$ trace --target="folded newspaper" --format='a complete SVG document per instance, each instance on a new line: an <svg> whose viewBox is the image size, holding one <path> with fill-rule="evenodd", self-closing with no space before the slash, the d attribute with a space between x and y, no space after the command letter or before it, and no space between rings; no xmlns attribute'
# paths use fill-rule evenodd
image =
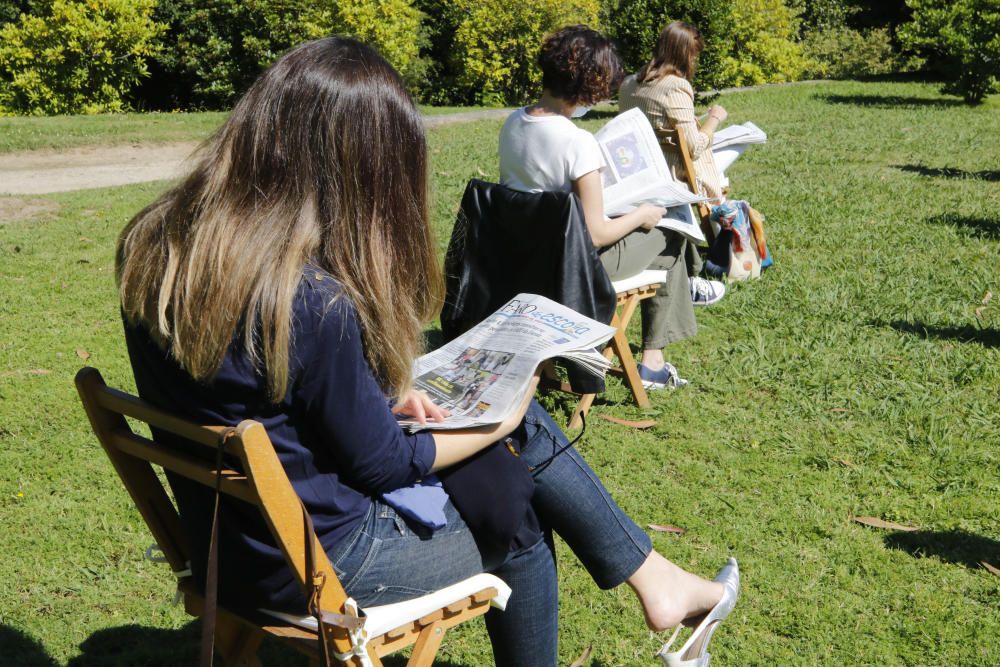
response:
<svg viewBox="0 0 1000 667"><path fill-rule="evenodd" d="M750 145L767 143L767 136L761 129L751 122L747 122L741 125L732 125L714 133L712 146L713 158L721 179L722 187L728 186L729 182L725 172Z"/></svg>
<svg viewBox="0 0 1000 667"><path fill-rule="evenodd" d="M731 125L715 132L713 136L712 149L716 151L732 145L741 144L761 144L767 142L767 136L761 129L751 122L747 122L741 125Z"/></svg>
<svg viewBox="0 0 1000 667"><path fill-rule="evenodd" d="M530 294L519 294L485 320L444 346L417 359L414 366L414 387L428 394L435 404L448 409L452 414L444 421L421 424L411 419L401 419L399 423L409 430L433 429L438 430L468 428L502 422L517 408L538 366L545 360L558 357L573 361L600 377L610 368L610 362L594 348L613 337L614 328L600 323L542 296Z"/></svg>
<svg viewBox="0 0 1000 667"><path fill-rule="evenodd" d="M707 198L690 192L686 185L675 180L671 174L652 127L643 113L637 107L616 116L595 134L605 160L602 173L605 214L611 217L623 215L645 202L668 208L668 212L658 226L676 231L699 243L704 243L705 239L690 204L708 200Z"/></svg>

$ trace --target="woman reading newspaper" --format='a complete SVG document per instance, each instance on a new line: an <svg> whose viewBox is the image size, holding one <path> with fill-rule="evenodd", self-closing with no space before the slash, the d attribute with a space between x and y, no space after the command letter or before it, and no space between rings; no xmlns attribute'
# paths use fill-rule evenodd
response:
<svg viewBox="0 0 1000 667"><path fill-rule="evenodd" d="M318 535L347 590L362 606L396 602L438 589L489 568L514 588L506 612L491 611L486 619L497 665L557 665L557 578L551 538L524 544L486 564L470 528L448 497L441 505L442 525L403 517L385 497L414 485L487 449L517 445L524 465L539 465L531 504L546 529L560 533L603 589L628 583L640 599L648 626L659 631L703 616L704 622L673 661L701 659L713 629L735 604L739 573L732 559L713 582L688 573L652 550L649 537L620 510L575 450L551 457L567 440L533 398L533 383L504 422L464 431L410 433L399 427L394 411L433 421L447 417L424 396L410 391L412 364L421 344L422 328L434 315L441 298L439 271L428 221L427 156L422 120L399 75L374 50L348 38L330 37L294 48L262 74L203 148L191 174L134 217L119 237L117 272L128 349L139 393L151 402L203 423L230 424L253 418L265 424L287 474L312 517ZM220 519L220 597L223 602L303 613L307 604L257 512L237 501L224 502ZM212 492L170 480L192 542L195 576L203 580Z"/></svg>
<svg viewBox="0 0 1000 667"><path fill-rule="evenodd" d="M694 111L694 93L691 83L704 42L699 30L688 22L676 21L664 27L657 40L652 59L636 73L625 78L620 89L620 107L622 111L639 108L658 134L673 130L683 133L690 150L697 183L702 194L710 198L717 207L713 212L713 223L729 224L738 214L738 203L725 201L724 188L729 183L723 172L749 144L766 141L766 135L751 123L718 131L719 125L727 119L728 113L721 105L712 105L704 121L699 123ZM753 274L758 276L762 260L765 267L770 265L764 245L762 216L743 203L759 249L755 257L749 244L743 255L754 265ZM676 178L685 178L684 167L674 150L664 150L664 155ZM716 274L721 272L714 262L708 265L710 273ZM743 277L741 271L737 274L729 273L730 277ZM713 248L712 255L715 260L718 249Z"/></svg>
<svg viewBox="0 0 1000 667"><path fill-rule="evenodd" d="M641 68L636 74L626 77L620 88L620 107L622 111L637 107L645 114L656 131L673 130L684 133L697 174L696 178L704 194L718 201L722 200L722 180L712 155L713 132L728 118L728 113L721 105L714 105L709 109L706 120L699 124L694 111L694 92L690 82L694 75L700 53L704 47L704 42L698 29L689 23L675 21L664 27L658 38L652 60ZM673 151L665 151L664 155L678 178L684 178L683 167Z"/></svg>
<svg viewBox="0 0 1000 667"><path fill-rule="evenodd" d="M656 226L666 209L644 203L628 214L611 219L604 214L601 168L605 160L594 136L569 121L594 103L609 98L621 78L621 64L609 39L585 26L571 26L554 33L544 41L537 60L543 75L543 91L537 103L514 112L503 125L499 142L501 183L513 189L530 192L551 191L573 191L580 197L588 229L595 245L601 247L601 260L613 281L628 278L648 269L666 270L669 276L654 298L642 301L642 349L639 372L645 386L653 390L687 383L663 357L663 347L696 334L697 328L693 305L708 305L721 299L726 289L722 283L697 277L701 261L693 245L680 234Z"/></svg>

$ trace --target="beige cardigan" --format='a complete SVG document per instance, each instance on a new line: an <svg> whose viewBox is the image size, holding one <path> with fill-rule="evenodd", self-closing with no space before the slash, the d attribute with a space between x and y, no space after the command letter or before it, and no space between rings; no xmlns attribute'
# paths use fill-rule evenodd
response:
<svg viewBox="0 0 1000 667"><path fill-rule="evenodd" d="M650 122L661 141L664 131L675 129L684 133L688 145L691 151L697 178L703 194L712 197L719 197L721 193L721 180L712 155L710 136L700 131L694 112L694 91L686 79L673 75L668 75L655 81L638 84L633 74L621 84L619 102L621 112L638 107ZM673 150L664 149L664 154L675 178L682 180L686 175L678 157Z"/></svg>

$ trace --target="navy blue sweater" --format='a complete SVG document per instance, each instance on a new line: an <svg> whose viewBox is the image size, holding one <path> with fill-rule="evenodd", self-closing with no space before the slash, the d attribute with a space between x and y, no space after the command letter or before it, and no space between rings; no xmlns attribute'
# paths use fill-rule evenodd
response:
<svg viewBox="0 0 1000 667"><path fill-rule="evenodd" d="M158 347L144 328L125 324L125 334L138 392L144 399L199 423L234 425L245 419L259 420L266 428L292 484L310 512L321 543L329 554L361 523L375 496L411 483L427 474L437 453L431 433L408 434L398 426L382 390L363 354L361 333L353 306L334 278L320 270L306 268L293 305L293 334L290 349L290 376L287 394L278 404L268 400L266 379L249 361L239 340L233 342L215 378L209 383L196 382L167 352ZM300 610L304 603L298 587L257 511L239 500L225 498L220 524L220 597L225 603ZM214 491L168 474L191 543L194 575L203 580ZM204 455L203 448L177 441L175 446Z"/></svg>

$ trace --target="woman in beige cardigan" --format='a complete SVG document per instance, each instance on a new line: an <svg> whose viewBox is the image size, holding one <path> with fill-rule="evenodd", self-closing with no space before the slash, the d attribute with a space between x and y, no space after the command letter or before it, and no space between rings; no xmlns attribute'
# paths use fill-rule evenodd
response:
<svg viewBox="0 0 1000 667"><path fill-rule="evenodd" d="M691 152L697 179L702 194L719 200L722 196L721 178L713 159L711 148L714 130L727 118L727 111L719 105L712 106L705 121L699 124L694 112L694 92L690 83L696 68L698 57L704 46L702 36L696 27L688 23L676 21L666 26L659 35L652 59L634 75L626 78L620 89L620 106L622 111L637 107L645 114L659 137L672 130L683 132ZM663 151L676 178L684 178L683 168L673 151Z"/></svg>

